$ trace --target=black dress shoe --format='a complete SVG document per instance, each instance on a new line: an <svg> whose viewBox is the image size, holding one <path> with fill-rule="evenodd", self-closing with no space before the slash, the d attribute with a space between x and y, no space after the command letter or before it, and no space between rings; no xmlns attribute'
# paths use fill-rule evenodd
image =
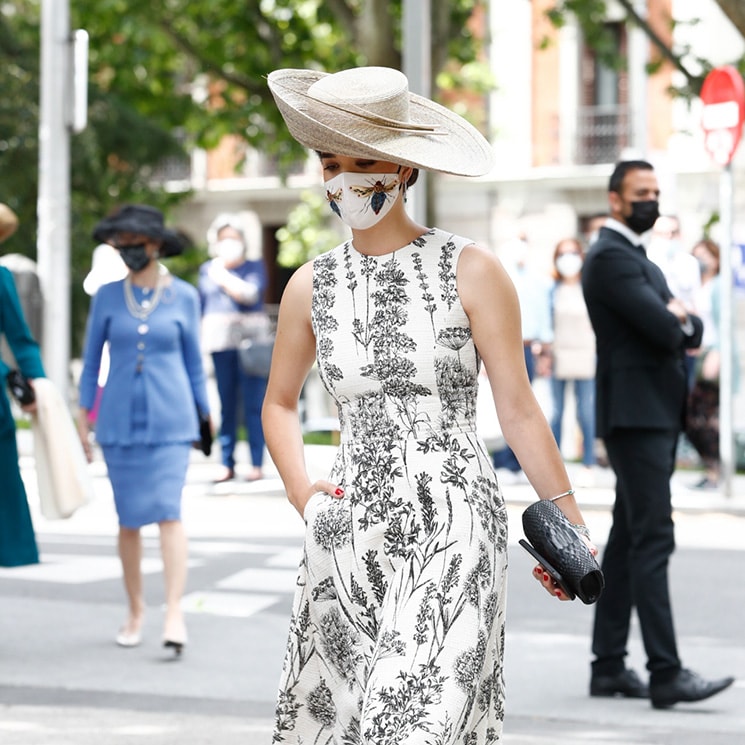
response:
<svg viewBox="0 0 745 745"><path fill-rule="evenodd" d="M735 677L728 677L710 681L703 678L693 671L682 668L672 680L662 684L657 683L650 686L650 694L653 707L659 709L668 708L679 702L695 702L707 699L729 687L734 681Z"/></svg>
<svg viewBox="0 0 745 745"><path fill-rule="evenodd" d="M610 697L649 698L649 687L641 681L635 671L631 669L625 669L621 672L613 675L604 675L592 674L590 688L590 695L594 697Z"/></svg>

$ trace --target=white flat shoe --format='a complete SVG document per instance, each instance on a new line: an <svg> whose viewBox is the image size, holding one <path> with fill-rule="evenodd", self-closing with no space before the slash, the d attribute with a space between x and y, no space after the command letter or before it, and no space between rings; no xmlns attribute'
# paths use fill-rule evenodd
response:
<svg viewBox="0 0 745 745"><path fill-rule="evenodd" d="M120 630L115 639L116 644L122 647L135 647L141 644L142 639L142 635L140 631L134 632L127 632L124 630Z"/></svg>

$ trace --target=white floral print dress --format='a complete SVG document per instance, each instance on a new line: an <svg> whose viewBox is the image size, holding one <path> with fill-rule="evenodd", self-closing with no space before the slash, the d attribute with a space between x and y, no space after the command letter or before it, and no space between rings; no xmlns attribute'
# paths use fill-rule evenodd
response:
<svg viewBox="0 0 745 745"><path fill-rule="evenodd" d="M320 376L338 404L342 432L340 449L329 479L345 488L342 500L316 493L305 509L307 529L277 707L274 741L302 745L484 744L500 742L504 705L503 662L507 531L506 509L487 453L474 430L479 359L456 287L456 265L462 248L473 242L433 229L400 250L378 257L363 256L348 242L314 260L312 314Z"/></svg>

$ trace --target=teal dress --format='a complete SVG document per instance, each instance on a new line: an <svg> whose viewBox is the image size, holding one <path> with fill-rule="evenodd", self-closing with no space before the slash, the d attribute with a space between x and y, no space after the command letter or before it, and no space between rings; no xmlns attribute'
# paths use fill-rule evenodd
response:
<svg viewBox="0 0 745 745"><path fill-rule="evenodd" d="M27 497L19 468L15 424L11 411L5 378L9 369L5 361L0 360L0 471L2 482L0 490L0 566L10 567L38 563L39 559ZM0 266L0 335L4 335L23 374L31 378L45 377L38 345L31 335L23 314L11 272L6 268Z"/></svg>

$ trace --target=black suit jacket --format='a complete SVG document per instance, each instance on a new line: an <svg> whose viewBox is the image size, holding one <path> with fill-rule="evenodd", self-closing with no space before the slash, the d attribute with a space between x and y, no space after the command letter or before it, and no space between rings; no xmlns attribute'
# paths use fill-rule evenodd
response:
<svg viewBox="0 0 745 745"><path fill-rule="evenodd" d="M666 307L672 296L661 270L647 258L643 247L634 245L614 229L602 228L586 259L582 274L583 293L597 341L596 402L596 428L598 436L605 437L615 428L678 429L682 426L687 393L685 349L700 347L703 325L697 316L689 315L694 331L690 336L684 333L678 320Z"/></svg>

